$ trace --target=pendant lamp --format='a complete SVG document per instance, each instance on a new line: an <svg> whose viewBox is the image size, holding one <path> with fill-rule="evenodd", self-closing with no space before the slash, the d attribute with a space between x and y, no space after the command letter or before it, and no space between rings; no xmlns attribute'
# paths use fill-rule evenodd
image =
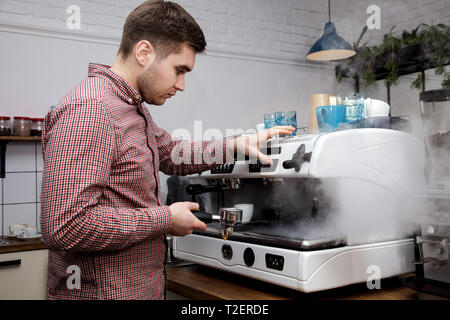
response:
<svg viewBox="0 0 450 320"><path fill-rule="evenodd" d="M308 53L306 58L310 60L321 61L330 61L343 59L348 58L356 54L356 53L350 45L350 44L337 34L335 26L331 21L330 0L328 0L329 17L329 21L325 25L324 33L321 38L316 41Z"/></svg>

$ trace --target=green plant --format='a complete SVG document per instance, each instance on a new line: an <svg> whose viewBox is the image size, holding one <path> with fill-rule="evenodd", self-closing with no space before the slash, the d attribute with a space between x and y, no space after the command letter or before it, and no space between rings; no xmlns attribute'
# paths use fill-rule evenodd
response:
<svg viewBox="0 0 450 320"><path fill-rule="evenodd" d="M360 43L367 31L367 25L363 28L357 42L352 45L357 54L346 60L337 68L336 77L337 82L340 82L343 76L354 77L358 77L361 81L364 87L370 86L376 79L375 66L385 68L386 74L384 78L386 85L393 86L399 83L399 65L401 57L401 53L406 51L410 48L418 51L413 53L418 56L423 55L428 64L434 66L436 74L443 76L442 86L446 88L450 87L450 72L446 71L444 66L450 62L450 26L443 24L429 25L425 24L421 24L410 32L404 30L399 37L393 33L395 27L391 28L388 33L384 35L383 40L379 45L373 46L367 46L367 42L360 46ZM420 73L412 83L410 87L420 89L424 80Z"/></svg>

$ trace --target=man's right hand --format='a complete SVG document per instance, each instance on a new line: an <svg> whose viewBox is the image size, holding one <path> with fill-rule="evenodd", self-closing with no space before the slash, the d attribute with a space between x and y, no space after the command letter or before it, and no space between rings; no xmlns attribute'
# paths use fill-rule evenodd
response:
<svg viewBox="0 0 450 320"><path fill-rule="evenodd" d="M169 206L172 214L172 223L169 232L170 235L179 236L184 236L190 234L195 230L206 231L207 227L205 223L196 218L192 211L199 211L199 204L192 202L176 202Z"/></svg>

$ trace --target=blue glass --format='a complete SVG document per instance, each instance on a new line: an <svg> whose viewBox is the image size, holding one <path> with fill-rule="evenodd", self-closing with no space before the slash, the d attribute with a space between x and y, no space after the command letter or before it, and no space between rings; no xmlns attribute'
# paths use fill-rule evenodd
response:
<svg viewBox="0 0 450 320"><path fill-rule="evenodd" d="M286 124L294 127L295 129L295 131L289 136L295 136L297 132L297 124L296 111L289 111L287 112L286 113Z"/></svg>
<svg viewBox="0 0 450 320"><path fill-rule="evenodd" d="M361 120L364 116L364 96L360 93L350 93L348 94L341 94L337 96L337 105L346 105L346 122L351 122Z"/></svg>
<svg viewBox="0 0 450 320"><path fill-rule="evenodd" d="M283 126L287 125L286 119L285 112L275 112L275 122L276 126Z"/></svg>
<svg viewBox="0 0 450 320"><path fill-rule="evenodd" d="M266 113L268 114L264 114L264 123L265 129L269 129L275 126L275 115L272 113Z"/></svg>
<svg viewBox="0 0 450 320"><path fill-rule="evenodd" d="M342 123L346 123L346 106L342 105L331 105L327 106L321 106L316 108L316 114L320 133L321 132L325 132L334 131Z"/></svg>

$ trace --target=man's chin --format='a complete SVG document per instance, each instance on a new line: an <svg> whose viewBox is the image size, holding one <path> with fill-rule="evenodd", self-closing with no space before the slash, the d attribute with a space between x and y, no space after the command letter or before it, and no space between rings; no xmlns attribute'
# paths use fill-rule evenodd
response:
<svg viewBox="0 0 450 320"><path fill-rule="evenodd" d="M166 101L166 99L162 99L158 100L153 99L149 101L144 101L148 104L158 106L162 106Z"/></svg>

